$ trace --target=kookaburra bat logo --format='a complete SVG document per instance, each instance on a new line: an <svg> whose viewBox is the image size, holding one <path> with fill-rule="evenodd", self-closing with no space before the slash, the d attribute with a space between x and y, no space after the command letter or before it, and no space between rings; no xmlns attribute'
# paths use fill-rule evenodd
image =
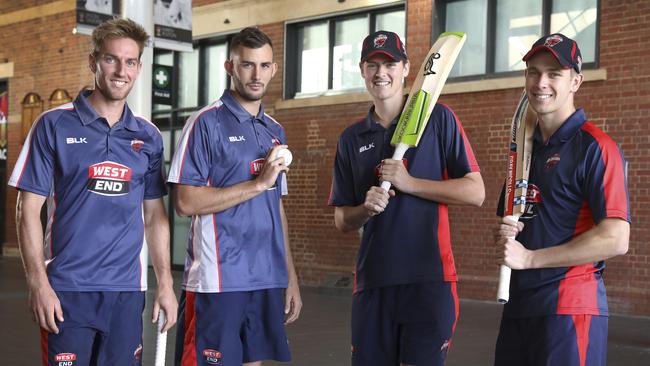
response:
<svg viewBox="0 0 650 366"><path fill-rule="evenodd" d="M429 58L427 60L425 66L424 74L425 76L435 74L437 73L433 70L434 59L439 59L441 57L440 53L434 52L436 53L431 54Z"/></svg>

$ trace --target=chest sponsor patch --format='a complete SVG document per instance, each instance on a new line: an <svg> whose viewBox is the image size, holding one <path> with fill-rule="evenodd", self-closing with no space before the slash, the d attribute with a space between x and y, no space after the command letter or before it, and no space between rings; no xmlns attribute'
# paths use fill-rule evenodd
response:
<svg viewBox="0 0 650 366"><path fill-rule="evenodd" d="M132 176L132 172L131 168L121 164L109 161L105 161L90 166L88 172L89 177L87 187L91 192L108 196L119 196L129 194L130 183Z"/></svg>
<svg viewBox="0 0 650 366"><path fill-rule="evenodd" d="M72 353L59 353L54 356L54 365L59 366L76 366L77 364L76 362L77 358L76 354Z"/></svg>
<svg viewBox="0 0 650 366"><path fill-rule="evenodd" d="M203 356L205 360L208 364L215 365L220 365L222 356L221 352L218 351L213 349L204 349L202 353Z"/></svg>
<svg viewBox="0 0 650 366"><path fill-rule="evenodd" d="M250 172L251 174L256 176L260 174L263 166L265 164L265 160L264 158L260 158L255 160L250 163Z"/></svg>

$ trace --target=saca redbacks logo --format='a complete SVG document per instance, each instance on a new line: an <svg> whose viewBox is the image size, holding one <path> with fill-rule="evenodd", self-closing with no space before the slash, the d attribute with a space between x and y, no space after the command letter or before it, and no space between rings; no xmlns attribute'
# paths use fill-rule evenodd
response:
<svg viewBox="0 0 650 366"><path fill-rule="evenodd" d="M545 46L552 47L563 41L563 39L561 36L557 35L553 35L548 37L547 37L544 44Z"/></svg>
<svg viewBox="0 0 650 366"><path fill-rule="evenodd" d="M222 356L221 352L218 351L213 349L204 349L202 353L203 356L205 360L208 364L217 365L221 364L221 360Z"/></svg>
<svg viewBox="0 0 650 366"><path fill-rule="evenodd" d="M384 34L380 34L376 36L373 41L374 45L375 48L379 48L384 47L386 41L388 37Z"/></svg>
<svg viewBox="0 0 650 366"><path fill-rule="evenodd" d="M132 172L131 168L121 164L109 161L105 161L89 166L88 173L89 177L87 187L91 192L102 195L109 196L121 196L129 193L130 183L132 176Z"/></svg>
<svg viewBox="0 0 650 366"><path fill-rule="evenodd" d="M77 358L76 354L72 353L59 353L54 356L55 365L58 366L74 366L78 363L76 363Z"/></svg>
<svg viewBox="0 0 650 366"><path fill-rule="evenodd" d="M144 144L145 143L141 140L137 139L133 139L131 142L131 147L134 152L140 152L141 149Z"/></svg>

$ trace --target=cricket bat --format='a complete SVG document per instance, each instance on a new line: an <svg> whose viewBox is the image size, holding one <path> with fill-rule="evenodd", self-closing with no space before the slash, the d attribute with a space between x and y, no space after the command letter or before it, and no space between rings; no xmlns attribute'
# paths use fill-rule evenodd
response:
<svg viewBox="0 0 650 366"><path fill-rule="evenodd" d="M157 326L157 337L156 341L155 362L155 366L165 366L166 350L167 336L167 332L162 332L162 329L165 323L166 318L164 310L159 310L159 316Z"/></svg>
<svg viewBox="0 0 650 366"><path fill-rule="evenodd" d="M528 105L528 100L525 90L521 97L512 120L509 147L509 156L507 166L507 175L504 193L504 219L511 222L516 223L524 212L526 207L526 199L533 144L533 134L537 124L537 118L535 113ZM497 295L497 301L503 305L509 301L509 293L511 269L505 265L501 265Z"/></svg>
<svg viewBox="0 0 650 366"><path fill-rule="evenodd" d="M401 161L408 148L417 146L446 80L463 45L466 40L466 35L462 32L446 32L441 34L431 48L419 70L413 85L410 90L408 99L402 111L395 131L390 142L395 148L392 159ZM381 187L388 192L392 184L388 181L382 181Z"/></svg>

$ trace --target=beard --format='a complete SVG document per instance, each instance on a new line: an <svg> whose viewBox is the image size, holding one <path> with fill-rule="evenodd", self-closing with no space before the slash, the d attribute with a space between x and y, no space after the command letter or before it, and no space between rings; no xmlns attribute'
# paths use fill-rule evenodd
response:
<svg viewBox="0 0 650 366"><path fill-rule="evenodd" d="M252 102L261 100L266 94L267 90L266 86L263 87L261 91L255 93L246 89L245 85L240 81L233 78L233 81L236 92L240 95L240 97L248 101Z"/></svg>

